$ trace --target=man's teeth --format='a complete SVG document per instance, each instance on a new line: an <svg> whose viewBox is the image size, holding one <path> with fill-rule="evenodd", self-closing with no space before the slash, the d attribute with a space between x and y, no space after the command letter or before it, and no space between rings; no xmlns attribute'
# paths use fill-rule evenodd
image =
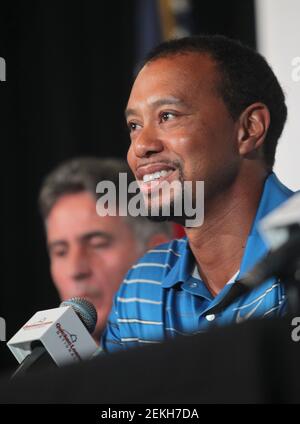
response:
<svg viewBox="0 0 300 424"><path fill-rule="evenodd" d="M158 179L162 177L164 177L170 174L172 171L163 170L151 174L147 174L143 176L143 182L146 182L144 183Z"/></svg>

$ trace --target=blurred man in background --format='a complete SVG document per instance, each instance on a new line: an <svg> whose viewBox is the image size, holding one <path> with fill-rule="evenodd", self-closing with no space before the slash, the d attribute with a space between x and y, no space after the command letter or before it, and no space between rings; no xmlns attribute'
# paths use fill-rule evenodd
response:
<svg viewBox="0 0 300 424"><path fill-rule="evenodd" d="M119 173L127 173L129 183L134 179L125 161L117 159L77 158L65 162L56 168L46 178L41 188L39 199L40 210L45 224L46 234L51 267L51 274L55 285L62 300L77 296L85 297L93 303L97 310L98 318L94 338L98 342L112 304L112 300L125 274L135 261L149 249L160 243L170 240L172 236L172 226L167 223L152 223L144 217L98 216L96 209L96 186L101 181L113 181L118 191Z"/></svg>

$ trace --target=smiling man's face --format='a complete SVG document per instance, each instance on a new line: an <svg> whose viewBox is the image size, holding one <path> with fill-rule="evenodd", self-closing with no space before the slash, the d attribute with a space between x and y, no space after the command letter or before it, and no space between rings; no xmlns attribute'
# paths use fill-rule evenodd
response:
<svg viewBox="0 0 300 424"><path fill-rule="evenodd" d="M138 181L145 199L156 192L162 182L185 181L205 181L205 198L208 199L223 191L234 179L238 172L241 159L238 152L237 139L238 125L231 117L217 89L219 75L215 64L208 55L196 53L188 53L156 59L145 65L138 75L133 86L126 110L127 123L130 131L131 143L128 153L128 162ZM159 202L161 207L165 199L160 195ZM175 200L176 193L171 198L171 202Z"/></svg>

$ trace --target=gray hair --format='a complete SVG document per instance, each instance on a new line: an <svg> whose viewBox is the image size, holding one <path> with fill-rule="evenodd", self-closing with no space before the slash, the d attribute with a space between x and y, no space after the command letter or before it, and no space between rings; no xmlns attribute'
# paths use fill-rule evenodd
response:
<svg viewBox="0 0 300 424"><path fill-rule="evenodd" d="M118 198L119 173L127 173L127 178L128 184L135 180L125 160L113 158L78 157L63 162L48 175L47 175L42 184L38 201L40 212L45 223L52 209L58 200L63 196L69 194L83 192L89 192L96 198L96 187L99 182L104 180L113 182L117 189L117 200ZM126 219L134 232L135 236L143 249L153 235L164 233L168 238L172 238L172 225L168 222L152 222L145 217L128 217Z"/></svg>

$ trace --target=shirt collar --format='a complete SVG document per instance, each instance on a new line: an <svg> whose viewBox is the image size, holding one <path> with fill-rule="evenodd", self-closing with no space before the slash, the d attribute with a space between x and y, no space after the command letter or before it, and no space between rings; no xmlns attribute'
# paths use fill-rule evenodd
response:
<svg viewBox="0 0 300 424"><path fill-rule="evenodd" d="M267 253L269 249L261 235L258 229L258 225L260 220L290 197L294 193L283 185L278 179L274 173L271 173L267 178L265 182L263 191L257 211L247 241L245 250L241 264L239 277L242 277L244 273L250 270L258 261L263 256Z"/></svg>

